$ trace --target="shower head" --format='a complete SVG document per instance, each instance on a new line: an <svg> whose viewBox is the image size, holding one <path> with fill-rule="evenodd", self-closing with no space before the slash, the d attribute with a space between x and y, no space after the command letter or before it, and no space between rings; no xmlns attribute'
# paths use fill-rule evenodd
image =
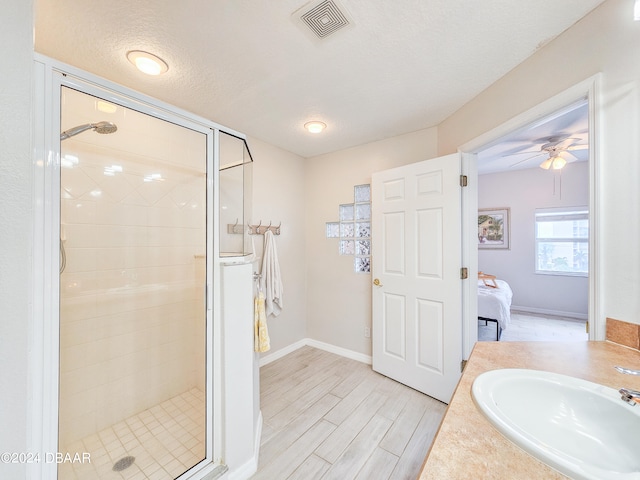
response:
<svg viewBox="0 0 640 480"><path fill-rule="evenodd" d="M71 128L65 131L60 134L60 141L64 140L81 133L87 130L92 129L96 132L100 134L109 134L113 133L117 131L117 127L114 123L105 121L100 121L102 122L86 124Z"/></svg>

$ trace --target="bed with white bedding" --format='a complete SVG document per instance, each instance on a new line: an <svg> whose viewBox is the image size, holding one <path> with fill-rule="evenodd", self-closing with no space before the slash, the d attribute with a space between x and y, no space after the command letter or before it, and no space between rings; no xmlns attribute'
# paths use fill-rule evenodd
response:
<svg viewBox="0 0 640 480"><path fill-rule="evenodd" d="M507 328L510 322L510 310L513 293L508 283L502 280L495 280L496 287L491 286L479 278L478 283L478 319L487 322L487 321L496 322L497 326L497 340L499 340L502 330Z"/></svg>

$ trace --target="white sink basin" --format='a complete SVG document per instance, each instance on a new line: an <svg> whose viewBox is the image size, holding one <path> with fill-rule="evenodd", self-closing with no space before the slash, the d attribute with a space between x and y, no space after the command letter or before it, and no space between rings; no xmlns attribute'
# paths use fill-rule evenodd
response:
<svg viewBox="0 0 640 480"><path fill-rule="evenodd" d="M640 479L640 405L632 406L623 401L617 390L572 377L542 371L519 369L504 369L485 372L477 377L472 386L472 397L477 407L497 430L528 453L571 478L600 480L611 479Z"/></svg>

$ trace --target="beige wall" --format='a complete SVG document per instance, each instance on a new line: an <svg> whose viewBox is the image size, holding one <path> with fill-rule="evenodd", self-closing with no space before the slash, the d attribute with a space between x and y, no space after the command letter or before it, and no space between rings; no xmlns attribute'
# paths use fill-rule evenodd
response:
<svg viewBox="0 0 640 480"><path fill-rule="evenodd" d="M437 152L435 129L428 129L308 159L305 173L307 285L307 330L310 338L367 355L371 355L371 339L364 336L364 327L371 327L371 275L354 273L354 256L342 256L338 254L338 239L326 239L325 222L337 221L339 217L339 204L353 203L354 185L371 183L371 173L435 157Z"/></svg>
<svg viewBox="0 0 640 480"><path fill-rule="evenodd" d="M253 171L253 218L247 220L256 225L261 219L264 225L272 222L274 226L282 223L280 235L275 237L282 278L284 307L279 316L275 317L270 315L267 320L271 344L270 354L307 337L306 319L307 313L306 280L305 275L308 261L305 249L305 170L305 163L303 158L253 138L248 138L247 142L254 160ZM263 235L255 235L253 239L259 260L254 266L254 272L260 272L263 240Z"/></svg>
<svg viewBox="0 0 640 480"><path fill-rule="evenodd" d="M27 447L28 369L27 335L31 312L30 305L30 270L32 262L32 224L33 220L32 197L32 156L30 139L31 125L32 62L33 44L32 40L33 2L28 0L10 0L3 3L3 20L0 32L0 55L3 65L3 73L0 77L0 101L2 108L0 119L0 176L2 183L0 190L0 203L2 211L2 227L0 231L0 313L0 426L0 452L27 452ZM1 464L0 473L1 478L24 478L25 464Z"/></svg>
<svg viewBox="0 0 640 480"><path fill-rule="evenodd" d="M632 2L625 0L609 0L486 90L441 124L438 129L438 148L441 155L453 152L461 145L494 128L515 116L601 71L600 122L595 135L599 146L600 218L601 249L600 292L602 315L640 324L640 250L637 245L640 234L640 223L638 219L640 204L640 121L640 63L637 56L640 45L640 24L632 20Z"/></svg>

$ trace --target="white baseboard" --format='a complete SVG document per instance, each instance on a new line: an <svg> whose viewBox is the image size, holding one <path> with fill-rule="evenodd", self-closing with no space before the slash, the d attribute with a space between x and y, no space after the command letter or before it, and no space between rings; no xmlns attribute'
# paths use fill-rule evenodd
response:
<svg viewBox="0 0 640 480"><path fill-rule="evenodd" d="M543 315L547 315L559 317L564 317L577 319L586 321L589 315L581 313L571 312L552 310L530 307L517 306L511 305L511 311L515 313L519 312Z"/></svg>
<svg viewBox="0 0 640 480"><path fill-rule="evenodd" d="M229 480L248 480L256 473L258 468L259 454L263 421L262 413L260 410L255 429L253 457L247 462L231 472L229 472L225 478Z"/></svg>
<svg viewBox="0 0 640 480"><path fill-rule="evenodd" d="M248 461L244 464L233 470L227 471L227 480L248 480L256 473L258 465L258 461L257 456Z"/></svg>
<svg viewBox="0 0 640 480"><path fill-rule="evenodd" d="M260 361L260 367L264 366L294 351L307 345L307 339L302 339L277 351L261 356Z"/></svg>
<svg viewBox="0 0 640 480"><path fill-rule="evenodd" d="M256 472L258 468L259 457L261 441L261 437L263 424L263 419L262 412L260 409L259 414L255 428L254 449L255 470L252 473L252 474Z"/></svg>
<svg viewBox="0 0 640 480"><path fill-rule="evenodd" d="M307 345L316 348L323 350L370 365L372 364L372 357L368 355L363 354L347 349L312 339L307 339Z"/></svg>
<svg viewBox="0 0 640 480"><path fill-rule="evenodd" d="M372 364L372 360L371 356L323 342L308 338L305 338L279 350L261 357L260 362L261 367L270 363L296 350L305 346L309 346L323 350L370 365Z"/></svg>

